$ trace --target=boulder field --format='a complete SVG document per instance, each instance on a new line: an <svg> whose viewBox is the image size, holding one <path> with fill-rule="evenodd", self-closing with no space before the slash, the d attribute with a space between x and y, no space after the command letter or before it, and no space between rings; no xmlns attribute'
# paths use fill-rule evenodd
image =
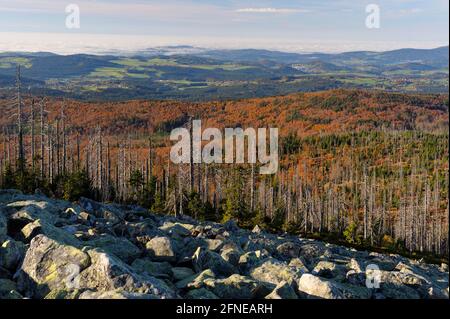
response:
<svg viewBox="0 0 450 319"><path fill-rule="evenodd" d="M241 229L232 221L223 224L196 221L186 216L180 217L153 215L141 207L100 203L84 198L75 203L51 199L41 195L25 195L15 190L0 190L0 299L173 299L413 299L449 298L449 266L429 264L399 256L357 250L295 236L268 234L257 227L252 231Z"/></svg>

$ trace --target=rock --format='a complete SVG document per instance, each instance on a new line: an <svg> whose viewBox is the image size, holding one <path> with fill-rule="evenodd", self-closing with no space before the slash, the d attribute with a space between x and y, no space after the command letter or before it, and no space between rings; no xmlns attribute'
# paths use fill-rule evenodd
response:
<svg viewBox="0 0 450 319"><path fill-rule="evenodd" d="M28 224L24 227L23 227L21 231L24 241L28 243L37 235L41 234L58 242L59 243L79 247L80 243L74 236L50 224L43 220L38 219L38 220Z"/></svg>
<svg viewBox="0 0 450 319"><path fill-rule="evenodd" d="M383 294L386 298L391 299L420 299L420 294L414 289L403 283L406 282L412 284L419 284L419 281L411 281L416 279L410 278L406 278L398 272L393 272L382 270L366 270L366 276L373 279L371 281L375 279L379 281L379 292Z"/></svg>
<svg viewBox="0 0 450 319"><path fill-rule="evenodd" d="M325 251L325 247L323 245L315 243L316 244L306 244L301 246L300 252L300 256L309 261L311 261L323 255Z"/></svg>
<svg viewBox="0 0 450 319"><path fill-rule="evenodd" d="M229 276L237 272L234 266L233 266L222 258L219 254L214 252L203 249L204 248L199 247L192 257L193 266L195 271L199 272L203 270L210 269L217 275Z"/></svg>
<svg viewBox="0 0 450 319"><path fill-rule="evenodd" d="M88 255L75 247L61 244L43 235L37 235L31 242L30 247L27 251L22 265L18 272L18 284L21 291L24 291L27 297L42 298L46 296L51 290L60 289L71 289L78 285L77 275L90 265L90 259Z"/></svg>
<svg viewBox="0 0 450 319"><path fill-rule="evenodd" d="M289 260L290 259L298 257L300 253L301 246L298 244L291 242L286 242L284 243L279 245L276 249L277 253L281 258Z"/></svg>
<svg viewBox="0 0 450 319"><path fill-rule="evenodd" d="M312 271L311 273L314 275L329 279L334 278L337 280L342 280L346 275L347 270L345 266L335 264L335 263L327 261L319 261Z"/></svg>
<svg viewBox="0 0 450 319"><path fill-rule="evenodd" d="M170 236L186 237L191 235L191 230L193 230L194 226L192 225L167 222L169 223L164 223L164 225L158 228L161 230L165 232Z"/></svg>
<svg viewBox="0 0 450 319"><path fill-rule="evenodd" d="M270 258L259 265L253 268L250 272L250 276L255 279L266 284L272 290L278 285L283 282L287 282L294 288L296 288L296 283L300 278L303 273L299 270L291 267L284 263L279 261L272 258Z"/></svg>
<svg viewBox="0 0 450 319"><path fill-rule="evenodd" d="M197 289L189 290L187 294L185 295L186 299L200 299L198 300L207 299L205 300L212 299L221 299L207 289L203 288L199 288L201 289Z"/></svg>
<svg viewBox="0 0 450 319"><path fill-rule="evenodd" d="M177 258L173 245L171 241L168 237L156 237L148 241L146 245L146 249L153 261L159 261L176 262Z"/></svg>
<svg viewBox="0 0 450 319"><path fill-rule="evenodd" d="M267 252L268 254L273 255L276 253L276 248L279 242L278 240L274 240L273 238L268 238L264 236L258 236L258 238L254 238L250 237L251 238L246 239L246 242L244 246L244 250L247 251L258 251L258 250Z"/></svg>
<svg viewBox="0 0 450 319"><path fill-rule="evenodd" d="M346 274L346 281L351 284L354 285L359 285L361 286L365 285L366 280L366 276L365 273L359 272L354 271L356 270L350 269Z"/></svg>
<svg viewBox="0 0 450 319"><path fill-rule="evenodd" d="M0 203L8 203L15 200L22 198L24 196L22 192L18 190L10 189L0 189Z"/></svg>
<svg viewBox="0 0 450 319"><path fill-rule="evenodd" d="M400 285L392 283L381 283L381 289L380 291L383 295L384 296L389 299L420 299L420 296L418 292L413 289L409 287L404 285Z"/></svg>
<svg viewBox="0 0 450 319"><path fill-rule="evenodd" d="M262 232L261 228L257 225L253 228L252 233L257 234L261 234Z"/></svg>
<svg viewBox="0 0 450 319"><path fill-rule="evenodd" d="M257 264L268 257L269 256L268 252L257 250L259 251L254 251L248 252L240 256L238 264L239 268L241 272L246 273Z"/></svg>
<svg viewBox="0 0 450 319"><path fill-rule="evenodd" d="M167 279L171 278L172 274L172 270L170 264L166 262L154 262L147 258L137 259L132 263L131 267L141 274L145 274L159 278Z"/></svg>
<svg viewBox="0 0 450 319"><path fill-rule="evenodd" d="M102 234L99 238L85 242L85 245L91 246L95 247L100 248L118 257L127 263L130 263L141 255L140 249L126 239L121 237L119 238L106 234Z"/></svg>
<svg viewBox="0 0 450 319"><path fill-rule="evenodd" d="M126 222L122 224L116 225L114 226L114 230L117 235L123 237L131 238L144 237L148 237L151 238L142 244L144 244L154 237L160 236L164 236L164 233L157 228L152 219L146 219L139 222Z"/></svg>
<svg viewBox="0 0 450 319"><path fill-rule="evenodd" d="M201 289L195 289L188 291L189 292L185 295L186 299L195 299L204 300L217 299L221 299L213 293L207 289L203 288L199 288Z"/></svg>
<svg viewBox="0 0 450 319"><path fill-rule="evenodd" d="M189 299L246 298L289 299L293 298L380 299L448 299L448 264L436 265L410 259L397 255L389 255L352 249L286 234L274 235L255 227L254 232L238 228L235 222L230 221L223 225L211 222L198 222L189 217L158 216L150 214L148 210L141 207L99 203L86 199L80 199L80 206L64 201L50 199L41 195L24 195L19 192L0 189L0 298L93 299L128 299L185 298ZM379 267L379 273L369 268Z"/></svg>
<svg viewBox="0 0 450 319"><path fill-rule="evenodd" d="M120 289L127 292L146 294L151 294L160 298L176 298L177 294L162 281L156 278L149 276L142 276L135 273L132 268L121 261L116 257L98 249L86 251L91 259L91 265L81 273L79 277L80 287L95 291L101 291L105 292Z"/></svg>
<svg viewBox="0 0 450 319"><path fill-rule="evenodd" d="M240 252L239 252L232 248L228 248L228 249L222 251L221 253L221 257L226 261L232 265L236 267L240 266L239 265L239 261L241 256Z"/></svg>
<svg viewBox="0 0 450 319"><path fill-rule="evenodd" d="M92 200L82 197L81 197L78 202L79 206L85 210L90 213L94 213L94 211L100 210L101 206L101 204Z"/></svg>
<svg viewBox="0 0 450 319"><path fill-rule="evenodd" d="M4 268L0 266L0 279L11 279L12 277L12 276L11 272Z"/></svg>
<svg viewBox="0 0 450 319"><path fill-rule="evenodd" d="M368 288L341 284L334 282L330 280L324 279L311 274L303 274L298 283L298 288L300 292L305 294L309 298L332 299L368 299L372 296Z"/></svg>
<svg viewBox="0 0 450 319"><path fill-rule="evenodd" d="M260 284L256 281L251 278L235 274L225 279L208 279L204 281L205 286L209 289L216 295L221 298L226 299L252 299L256 297L260 288Z"/></svg>
<svg viewBox="0 0 450 319"><path fill-rule="evenodd" d="M0 279L0 300L5 299L23 299L23 296L17 291L17 287L16 283L10 280L6 279Z"/></svg>
<svg viewBox="0 0 450 319"><path fill-rule="evenodd" d="M194 288L197 289L202 287L205 280L209 278L214 278L216 277L214 273L209 269L206 270L198 274L193 275L175 283L176 288L181 289L190 289Z"/></svg>
<svg viewBox="0 0 450 319"><path fill-rule="evenodd" d="M205 241L207 249L215 252L221 251L220 250L224 244L223 240L217 239L205 239Z"/></svg>
<svg viewBox="0 0 450 319"><path fill-rule="evenodd" d="M308 273L309 271L310 270L306 267L304 262L302 258L294 258L289 262L289 266L292 267L293 267L297 270L295 271L299 271L303 273Z"/></svg>
<svg viewBox="0 0 450 319"><path fill-rule="evenodd" d="M326 299L344 299L342 292L329 281L320 278L311 274L303 274L298 283L298 289L309 296L314 297Z"/></svg>
<svg viewBox="0 0 450 319"><path fill-rule="evenodd" d="M94 216L88 213L83 211L77 215L79 221L80 221L85 224L92 225L94 224L96 219L95 218Z"/></svg>
<svg viewBox="0 0 450 319"><path fill-rule="evenodd" d="M2 212L0 209L0 243L2 239L6 237L7 233L7 222L6 217L4 217Z"/></svg>
<svg viewBox="0 0 450 319"><path fill-rule="evenodd" d="M223 226L225 230L231 232L235 232L239 230L239 228L234 220L228 220Z"/></svg>
<svg viewBox="0 0 450 319"><path fill-rule="evenodd" d="M60 213L60 217L66 219L71 220L69 221L75 222L78 218L79 215L83 212L81 208L82 207L68 207L64 212Z"/></svg>
<svg viewBox="0 0 450 319"><path fill-rule="evenodd" d="M294 290L289 283L288 283L284 281L279 283L271 293L264 298L266 299L298 299L298 297Z"/></svg>
<svg viewBox="0 0 450 319"><path fill-rule="evenodd" d="M136 293L124 291L119 289L117 290L107 291L105 292L101 291L95 292L97 291L89 291L89 290L82 293L79 297L79 299L106 299L111 300L111 299L115 300L120 299L158 299L157 297L151 294Z"/></svg>
<svg viewBox="0 0 450 319"><path fill-rule="evenodd" d="M364 268L371 264L376 265L380 270L389 271L393 271L397 265L397 261L393 257L374 252L371 252L368 257L366 261L365 260Z"/></svg>
<svg viewBox="0 0 450 319"><path fill-rule="evenodd" d="M365 271L365 267L364 266L361 262L354 258L353 257L350 261L350 263L348 265L349 269L351 269L358 273L361 273Z"/></svg>
<svg viewBox="0 0 450 319"><path fill-rule="evenodd" d="M28 213L31 218L35 219L39 218L43 219L52 218L59 216L60 212L66 209L70 204L70 203L63 201L50 201L47 197L43 200L36 198L30 196L29 199L15 201L7 204L8 207L12 207L19 211L23 211L24 213Z"/></svg>
<svg viewBox="0 0 450 319"><path fill-rule="evenodd" d="M12 240L6 240L0 247L0 266L5 268L14 272L22 261L25 255L26 247L23 243Z"/></svg>
<svg viewBox="0 0 450 319"><path fill-rule="evenodd" d="M112 224L112 225L117 224L123 221L124 219L124 213L118 210L111 207L103 207L99 210L101 211L96 212L95 217L99 219L102 219Z"/></svg>
<svg viewBox="0 0 450 319"><path fill-rule="evenodd" d="M449 299L449 295L448 290L439 288L440 287L431 286L426 289L426 295L420 297L427 299Z"/></svg>
<svg viewBox="0 0 450 319"><path fill-rule="evenodd" d="M55 289L48 293L44 298L45 299L78 299L82 291L81 291L77 289L71 289L65 290Z"/></svg>
<svg viewBox="0 0 450 319"><path fill-rule="evenodd" d="M175 282L176 281L180 281L194 275L194 271L192 269L185 267L173 267L172 269L171 267L172 276Z"/></svg>

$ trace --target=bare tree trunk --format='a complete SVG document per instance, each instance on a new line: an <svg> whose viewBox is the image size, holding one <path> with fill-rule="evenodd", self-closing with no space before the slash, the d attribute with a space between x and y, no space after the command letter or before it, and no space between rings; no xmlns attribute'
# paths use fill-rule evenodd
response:
<svg viewBox="0 0 450 319"><path fill-rule="evenodd" d="M41 154L40 163L41 175L41 179L44 179L45 163L45 141L44 120L44 100L41 100L40 105L40 156Z"/></svg>
<svg viewBox="0 0 450 319"><path fill-rule="evenodd" d="M18 65L17 68L17 84L16 82L17 90L17 124L18 130L17 134L18 140L18 153L19 171L23 174L25 167L24 145L23 142L23 132L22 119L23 115L22 108L21 85L21 72L20 65Z"/></svg>
<svg viewBox="0 0 450 319"><path fill-rule="evenodd" d="M32 99L31 106L31 157L32 171L34 174L35 170L35 116L34 107L35 101L36 100Z"/></svg>

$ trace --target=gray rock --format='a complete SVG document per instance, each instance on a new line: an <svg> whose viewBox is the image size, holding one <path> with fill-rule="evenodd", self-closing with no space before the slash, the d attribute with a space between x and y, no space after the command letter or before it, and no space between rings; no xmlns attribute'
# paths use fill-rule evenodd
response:
<svg viewBox="0 0 450 319"><path fill-rule="evenodd" d="M75 247L61 244L43 235L39 235L34 237L26 254L22 265L17 274L17 278L20 291L24 291L27 297L42 298L46 296L51 290L58 289L70 289L77 285L77 278L78 274L90 265L90 259L88 255Z"/></svg>
<svg viewBox="0 0 450 319"><path fill-rule="evenodd" d="M119 238L106 234L102 234L99 238L85 242L84 245L100 248L118 257L127 263L130 263L141 255L141 250L125 238Z"/></svg>
<svg viewBox="0 0 450 319"><path fill-rule="evenodd" d="M111 299L115 300L124 299L159 299L154 295L150 294L138 293L130 292L119 289L115 290L103 292L105 291L86 291L82 293L79 297L79 299Z"/></svg>
<svg viewBox="0 0 450 319"><path fill-rule="evenodd" d="M334 278L337 280L342 280L345 278L347 270L345 266L339 265L335 263L328 261L319 261L314 268L311 273L314 275L330 279Z"/></svg>
<svg viewBox="0 0 450 319"><path fill-rule="evenodd" d="M156 237L148 241L146 245L146 249L150 257L155 261L159 261L176 262L177 258L173 243L168 237Z"/></svg>
<svg viewBox="0 0 450 319"><path fill-rule="evenodd" d="M246 273L253 267L269 257L269 253L267 251L263 251L257 250L258 251L254 251L248 252L240 256L238 264L238 266L241 272Z"/></svg>
<svg viewBox="0 0 450 319"><path fill-rule="evenodd" d="M223 240L217 239L205 239L205 241L207 249L215 252L219 252L221 248L222 248L224 244Z"/></svg>
<svg viewBox="0 0 450 319"><path fill-rule="evenodd" d="M13 240L6 240L0 247L0 266L5 268L14 272L22 261L25 255L26 250L26 246L22 242L18 242Z"/></svg>
<svg viewBox="0 0 450 319"><path fill-rule="evenodd" d="M6 237L7 233L7 221L5 215L4 217L0 207L0 243L2 239Z"/></svg>
<svg viewBox="0 0 450 319"><path fill-rule="evenodd" d="M346 280L349 284L362 286L365 285L366 281L366 277L365 273L359 272L354 271L356 270L350 269L346 274Z"/></svg>
<svg viewBox="0 0 450 319"><path fill-rule="evenodd" d="M299 256L301 247L300 245L292 242L286 242L284 243L279 245L276 249L278 255L282 258L289 260L293 258L295 258Z"/></svg>
<svg viewBox="0 0 450 319"><path fill-rule="evenodd" d="M194 271L192 269L185 267L173 267L172 269L171 267L172 276L175 282L176 280L177 282L190 277L194 275Z"/></svg>
<svg viewBox="0 0 450 319"><path fill-rule="evenodd" d="M349 269L353 270L358 273L364 272L365 270L365 268L362 262L354 258L353 257L350 261L350 263L348 265Z"/></svg>
<svg viewBox="0 0 450 319"><path fill-rule="evenodd" d="M309 298L332 299L368 299L372 296L370 290L364 287L360 287L348 285L341 284L333 281L318 277L311 274L303 274L298 283L298 288L300 292L305 294Z"/></svg>
<svg viewBox="0 0 450 319"><path fill-rule="evenodd" d="M232 248L229 248L221 251L221 256L224 260L228 262L232 265L236 267L240 266L239 265L239 261L241 256L241 253L238 251Z"/></svg>
<svg viewBox="0 0 450 319"><path fill-rule="evenodd" d="M186 237L191 235L191 232L194 228L194 226L189 224L184 224L167 222L162 226L158 228L165 232L170 236Z"/></svg>
<svg viewBox="0 0 450 319"><path fill-rule="evenodd" d="M16 290L18 289L16 283L10 280L6 279L0 279L0 300L13 299L23 299L23 296Z"/></svg>
<svg viewBox="0 0 450 319"><path fill-rule="evenodd" d="M283 281L283 282L279 283L271 293L264 298L266 299L298 299L298 297L294 290L289 283Z"/></svg>
<svg viewBox="0 0 450 319"><path fill-rule="evenodd" d="M29 242L36 236L41 234L58 242L59 243L79 247L81 243L72 235L52 225L44 220L39 219L29 224L22 228L21 233L25 242Z"/></svg>
<svg viewBox="0 0 450 319"><path fill-rule="evenodd" d="M324 254L325 252L325 247L321 244L316 243L312 243L310 244L306 244L301 246L300 253L300 257L301 255L304 259L312 262L314 259L318 258Z"/></svg>
<svg viewBox="0 0 450 319"><path fill-rule="evenodd" d="M194 254L192 258L193 265L196 272L200 272L207 269L211 269L214 273L218 275L229 276L237 272L236 268L232 265L223 259L222 256L217 253L203 249L200 246Z"/></svg>
<svg viewBox="0 0 450 319"><path fill-rule="evenodd" d="M279 261L272 258L270 258L264 261L259 265L253 268L250 272L250 276L255 279L268 285L267 286L273 289L278 285L283 282L287 282L294 288L296 287L296 283L300 278L302 274L302 271L293 267L288 266L287 264Z"/></svg>
<svg viewBox="0 0 450 319"><path fill-rule="evenodd" d="M262 233L262 229L257 225L253 228L252 233L256 234L260 234Z"/></svg>
<svg viewBox="0 0 450 319"><path fill-rule="evenodd" d="M199 289L195 289L188 291L186 295L185 294L186 299L192 299L205 300L220 299L220 298L206 288L201 288Z"/></svg>
<svg viewBox="0 0 450 319"><path fill-rule="evenodd" d="M137 273L142 274L146 274L155 277L163 279L168 279L172 277L172 269L170 264L166 262L154 262L147 258L137 259L130 265Z"/></svg>
<svg viewBox="0 0 450 319"><path fill-rule="evenodd" d="M309 271L309 270L306 266L304 260L301 258L294 258L290 260L289 265L290 267L294 267L297 271L299 271L303 273L308 273Z"/></svg>
<svg viewBox="0 0 450 319"><path fill-rule="evenodd" d="M204 285L209 289L216 295L221 298L226 299L252 299L256 297L261 286L259 283L251 278L235 274L225 279L212 279L212 278L204 280Z"/></svg>
<svg viewBox="0 0 450 319"><path fill-rule="evenodd" d="M186 278L175 283L176 288L181 289L197 289L203 287L204 283L205 280L209 278L216 278L215 274L209 269L206 270L202 272Z"/></svg>
<svg viewBox="0 0 450 319"><path fill-rule="evenodd" d="M78 299L82 291L78 289L56 289L51 291L43 298L45 299L49 299L53 300L60 299Z"/></svg>
<svg viewBox="0 0 450 319"><path fill-rule="evenodd" d="M176 298L177 294L162 281L154 277L138 275L134 272L132 268L121 261L116 257L100 250L94 249L87 252L91 259L91 265L80 274L79 279L79 283L81 288L87 289L95 291L104 292L111 291L119 289L128 292L143 294L150 294L160 298Z"/></svg>

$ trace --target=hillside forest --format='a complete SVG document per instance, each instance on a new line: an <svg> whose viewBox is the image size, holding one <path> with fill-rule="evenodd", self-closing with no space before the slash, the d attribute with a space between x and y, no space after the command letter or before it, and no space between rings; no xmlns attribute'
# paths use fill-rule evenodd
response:
<svg viewBox="0 0 450 319"><path fill-rule="evenodd" d="M19 74L15 94L0 98L1 115L0 122L0 189L16 188L28 193L36 192L73 201L83 196L102 201L112 201L132 205L138 204L157 214L189 215L196 219L218 221L236 220L241 227L252 228L256 225L272 232L286 232L343 243L358 248L368 248L434 259L448 259L448 94L408 94L361 90L336 90L263 98L207 102L161 101L89 102L23 94ZM204 127L280 127L280 169L275 175L259 175L257 165L195 164L176 165L170 162L168 154L172 143L169 139L171 129L183 126L189 128L192 119L201 119Z"/></svg>

